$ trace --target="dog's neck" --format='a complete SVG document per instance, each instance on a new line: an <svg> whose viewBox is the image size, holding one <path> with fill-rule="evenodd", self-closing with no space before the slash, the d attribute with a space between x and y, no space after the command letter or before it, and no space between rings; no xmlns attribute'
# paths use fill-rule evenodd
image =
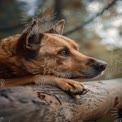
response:
<svg viewBox="0 0 122 122"><path fill-rule="evenodd" d="M23 58L20 56L16 55L16 50L15 48L17 44L17 41L20 36L20 34L16 34L18 35L11 36L7 38L0 40L0 78L10 78L18 76L23 76L31 73L31 71L29 72L24 68L25 66L26 64L27 66L26 67L29 66L29 62L28 60L28 66L27 63L25 64L24 61L25 61L24 58Z"/></svg>
<svg viewBox="0 0 122 122"><path fill-rule="evenodd" d="M24 66L21 62L21 58L17 57L13 55L13 56L1 58L0 61L0 78L10 78L15 77L27 75L28 73L25 69L24 71Z"/></svg>

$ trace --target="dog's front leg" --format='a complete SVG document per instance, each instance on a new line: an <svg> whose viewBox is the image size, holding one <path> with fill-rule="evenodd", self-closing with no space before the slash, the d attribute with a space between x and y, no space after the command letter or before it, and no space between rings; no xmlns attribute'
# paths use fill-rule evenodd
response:
<svg viewBox="0 0 122 122"><path fill-rule="evenodd" d="M58 87L63 90L70 93L75 94L83 94L88 90L86 89L85 89L84 85L79 82L69 79L54 77L56 76L44 75L30 75L32 76L18 77L19 78L5 79L4 82L5 86L16 86L21 85L36 84L47 84Z"/></svg>
<svg viewBox="0 0 122 122"><path fill-rule="evenodd" d="M83 94L87 92L87 90L84 86L84 85L79 82L69 79L61 78L55 76L45 75L36 75L34 79L34 82L37 84L47 84L58 87L64 91L69 92L67 93L78 94Z"/></svg>
<svg viewBox="0 0 122 122"><path fill-rule="evenodd" d="M26 76L13 78L5 79L0 79L0 83L2 81L3 82L5 87L16 86L23 85L34 84L34 81L35 75L29 75L31 76Z"/></svg>

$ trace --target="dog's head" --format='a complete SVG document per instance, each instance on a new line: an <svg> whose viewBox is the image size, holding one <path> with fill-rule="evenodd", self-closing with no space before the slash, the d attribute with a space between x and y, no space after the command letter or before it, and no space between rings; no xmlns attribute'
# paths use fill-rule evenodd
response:
<svg viewBox="0 0 122 122"><path fill-rule="evenodd" d="M33 74L40 73L40 74L49 75L54 75L58 77L71 78L92 78L98 76L103 73L106 67L106 63L103 61L84 55L83 54L79 52L79 47L77 43L76 43L72 40L62 35L63 30L64 26L64 20L62 20L55 24L51 29L46 32L42 33L41 34L39 30L40 26L38 25L39 21L39 20L35 21L31 27L26 30L21 36L18 41L17 52L22 58L23 56L24 61L26 64L25 66L28 71L29 72Z"/></svg>

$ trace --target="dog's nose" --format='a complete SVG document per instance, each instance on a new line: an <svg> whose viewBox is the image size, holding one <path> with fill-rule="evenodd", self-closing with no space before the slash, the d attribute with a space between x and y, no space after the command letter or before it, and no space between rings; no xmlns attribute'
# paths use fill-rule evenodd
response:
<svg viewBox="0 0 122 122"><path fill-rule="evenodd" d="M105 70L105 69L107 65L107 63L103 61L97 61L99 62L95 62L93 65L93 66L96 70L101 71Z"/></svg>

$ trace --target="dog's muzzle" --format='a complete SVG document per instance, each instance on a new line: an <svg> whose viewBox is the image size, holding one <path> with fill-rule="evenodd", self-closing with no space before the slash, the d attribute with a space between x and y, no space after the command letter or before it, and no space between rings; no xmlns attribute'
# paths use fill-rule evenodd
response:
<svg viewBox="0 0 122 122"><path fill-rule="evenodd" d="M99 72L100 72L106 69L107 63L103 61L98 61L100 62L95 62L92 66L93 68Z"/></svg>
<svg viewBox="0 0 122 122"><path fill-rule="evenodd" d="M97 61L93 63L84 73L84 77L87 78L93 78L98 76L102 74L105 69L106 69L107 63L103 61Z"/></svg>

